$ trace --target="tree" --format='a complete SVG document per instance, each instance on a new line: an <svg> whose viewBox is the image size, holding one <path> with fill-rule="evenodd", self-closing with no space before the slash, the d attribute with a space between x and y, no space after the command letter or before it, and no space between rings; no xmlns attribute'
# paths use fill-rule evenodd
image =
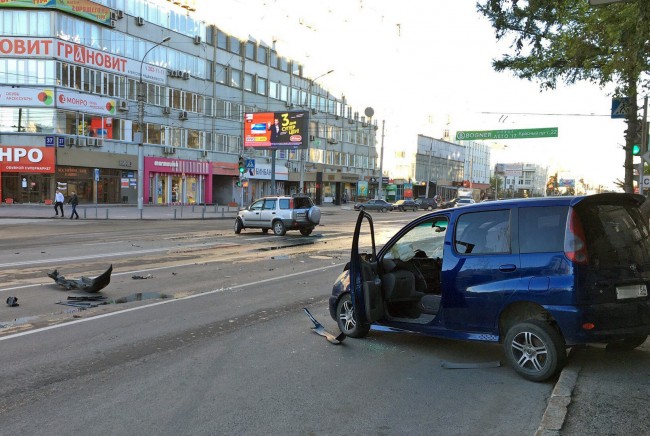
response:
<svg viewBox="0 0 650 436"><path fill-rule="evenodd" d="M597 84L602 88L610 83L615 85L615 96L629 98L631 104L626 116L627 128L625 138L624 180L623 187L626 192L633 192L633 163L632 148L637 127L637 99L639 91L649 87L648 77L650 53L650 0L635 0L598 7L591 7L586 0L484 0L477 4L477 10L491 21L498 41L512 35L512 53L493 61L493 68L498 72L509 70L519 78L539 81L541 90L555 89L559 80L569 85L582 80Z"/></svg>

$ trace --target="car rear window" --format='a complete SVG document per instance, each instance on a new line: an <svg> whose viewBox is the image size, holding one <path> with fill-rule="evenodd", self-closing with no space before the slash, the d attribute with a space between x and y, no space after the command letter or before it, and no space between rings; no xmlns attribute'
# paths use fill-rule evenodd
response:
<svg viewBox="0 0 650 436"><path fill-rule="evenodd" d="M565 226L568 213L568 206L554 206L552 207L524 207L519 209L519 237L520 253L562 252L564 249L564 242Z"/></svg>
<svg viewBox="0 0 650 436"><path fill-rule="evenodd" d="M590 260L597 266L628 266L633 263L637 265L648 265L650 261L650 245L648 228L638 208L628 204L591 204L585 207L577 208L584 230Z"/></svg>

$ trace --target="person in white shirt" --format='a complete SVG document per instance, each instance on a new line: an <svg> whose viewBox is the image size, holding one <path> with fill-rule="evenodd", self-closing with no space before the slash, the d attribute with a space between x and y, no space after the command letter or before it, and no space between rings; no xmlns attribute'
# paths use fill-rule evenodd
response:
<svg viewBox="0 0 650 436"><path fill-rule="evenodd" d="M64 212L63 210L64 196L59 189L56 191L54 207L56 216L58 216L58 210L60 209L62 219L63 217L64 219Z"/></svg>

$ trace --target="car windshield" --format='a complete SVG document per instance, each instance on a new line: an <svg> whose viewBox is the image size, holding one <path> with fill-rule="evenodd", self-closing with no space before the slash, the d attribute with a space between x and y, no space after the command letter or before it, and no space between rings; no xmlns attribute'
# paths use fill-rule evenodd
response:
<svg viewBox="0 0 650 436"><path fill-rule="evenodd" d="M406 261L417 255L421 257L436 258L442 258L443 253L444 239L448 225L447 220L439 218L428 220L416 226L410 230L392 245L385 255L384 259L398 259Z"/></svg>

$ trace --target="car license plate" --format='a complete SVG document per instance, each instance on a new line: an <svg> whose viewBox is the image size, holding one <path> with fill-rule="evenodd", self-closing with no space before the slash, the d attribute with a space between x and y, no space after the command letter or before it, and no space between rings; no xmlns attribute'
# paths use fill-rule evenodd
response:
<svg viewBox="0 0 650 436"><path fill-rule="evenodd" d="M647 288L645 284L636 285L622 286L616 288L617 295L617 299L624 299L644 297L648 296Z"/></svg>

